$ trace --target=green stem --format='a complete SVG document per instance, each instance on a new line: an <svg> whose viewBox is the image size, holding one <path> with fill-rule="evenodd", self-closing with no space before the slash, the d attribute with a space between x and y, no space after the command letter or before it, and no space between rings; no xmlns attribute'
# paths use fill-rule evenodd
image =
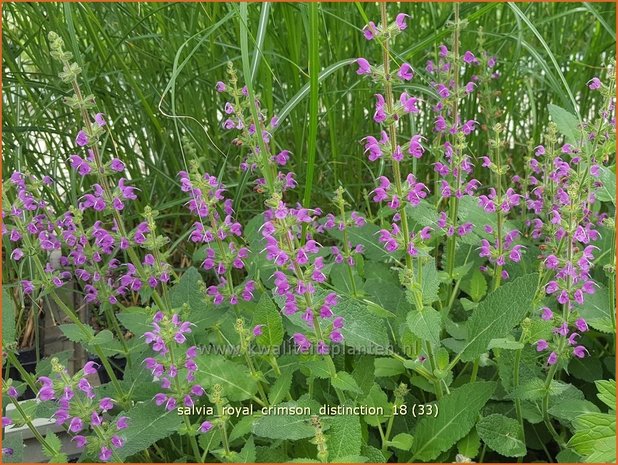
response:
<svg viewBox="0 0 618 465"><path fill-rule="evenodd" d="M40 433L37 428L33 425L30 418L22 408L19 402L16 398L11 397L11 400L16 409L20 414L24 422L38 441L51 455L53 457L59 454L61 452L55 450L45 439Z"/></svg>

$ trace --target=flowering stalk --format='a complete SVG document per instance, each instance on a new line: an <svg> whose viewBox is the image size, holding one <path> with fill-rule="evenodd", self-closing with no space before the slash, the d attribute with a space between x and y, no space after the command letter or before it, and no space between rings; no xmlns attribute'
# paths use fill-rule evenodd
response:
<svg viewBox="0 0 618 465"><path fill-rule="evenodd" d="M387 201L388 207L396 212L393 218L392 230L381 229L379 240L384 243L386 251L392 252L403 247L405 258L404 270L400 273L400 281L408 288L419 313L424 310L422 290L422 278L424 258L428 249L425 242L429 240L431 228L427 227L417 233L411 233L406 210L408 205L416 207L427 195L427 187L422 183L417 181L413 174L409 174L403 181L401 166L405 151L415 158L420 158L424 152L421 135L414 135L405 146L399 146L397 126L401 115L418 113L417 103L418 99L410 96L405 92L401 94L399 103L395 106L393 94L393 80L397 79L404 82L411 80L414 74L410 65L403 62L395 76L390 71L390 38L407 28L406 19L408 15L400 13L393 24L389 26L386 3L380 3L381 23L379 27L371 21L364 29L365 38L369 40L376 38L382 47L382 67L372 67L364 57L356 60L358 67L357 74L369 75L384 86L384 96L376 94L377 104L373 120L385 127L379 140L371 135L365 138L365 148L369 155L370 162L385 157L391 161L393 184L385 175L378 178L379 186L374 192L373 200L377 202ZM430 342L426 340L425 349L433 371L435 368L434 358ZM434 377L435 394L439 398L442 394L442 382Z"/></svg>

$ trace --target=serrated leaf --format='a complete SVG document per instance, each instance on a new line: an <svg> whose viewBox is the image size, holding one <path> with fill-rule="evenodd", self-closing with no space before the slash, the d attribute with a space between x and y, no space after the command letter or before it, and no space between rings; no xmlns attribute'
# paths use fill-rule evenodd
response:
<svg viewBox="0 0 618 465"><path fill-rule="evenodd" d="M363 392L358 385L352 375L343 371L339 371L335 377L331 378L331 382L332 386L336 388L344 391L348 391L359 394L362 394Z"/></svg>
<svg viewBox="0 0 618 465"><path fill-rule="evenodd" d="M177 431L183 421L182 416L178 415L176 411L167 411L162 407L156 406L152 401L137 404L128 411L120 414L129 417L129 425L123 432L126 442L124 446L115 451L118 457L123 460L146 449L156 442L171 435Z"/></svg>
<svg viewBox="0 0 618 465"><path fill-rule="evenodd" d="M492 449L502 455L509 457L520 457L526 455L526 447L524 443L520 438L520 426L517 420L505 416L500 414L493 414L482 418L477 424L476 429L479 435L480 439Z"/></svg>
<svg viewBox="0 0 618 465"><path fill-rule="evenodd" d="M492 395L496 387L496 382L476 382L451 390L450 394L445 396L437 402L438 412L437 417L424 417L418 422L414 431L415 443L414 460L431 461L450 448L460 439L467 435L474 425L481 409Z"/></svg>
<svg viewBox="0 0 618 465"><path fill-rule="evenodd" d="M276 380L272 385L268 394L268 398L271 405L277 404L283 400L288 393L290 389L293 375L292 371L287 370L283 372L278 376Z"/></svg>
<svg viewBox="0 0 618 465"><path fill-rule="evenodd" d="M615 415L611 415L600 413L588 413L576 417L573 421L573 425L576 431L567 444L568 447L572 448L575 452L583 457L585 462L603 462L607 463L614 462L616 458L616 420Z"/></svg>
<svg viewBox="0 0 618 465"><path fill-rule="evenodd" d="M93 328L88 325L84 325L88 334L82 331L78 325L70 323L72 324L65 324L58 326L66 338L73 342L81 343L85 343L89 342L94 339L94 332Z"/></svg>
<svg viewBox="0 0 618 465"><path fill-rule="evenodd" d="M252 429L253 423L255 419L253 416L242 416L239 420L234 426L232 431L229 436L229 441L231 442L246 435L250 433Z"/></svg>
<svg viewBox="0 0 618 465"><path fill-rule="evenodd" d="M396 376L405 372L405 368L400 360L385 357L383 358L376 358L374 361L374 365L375 369L374 374L377 377L383 377Z"/></svg>
<svg viewBox="0 0 618 465"><path fill-rule="evenodd" d="M408 451L411 449L414 440L413 436L407 433L399 433L388 442L391 446L401 450Z"/></svg>
<svg viewBox="0 0 618 465"><path fill-rule="evenodd" d="M360 418L357 416L340 415L331 417L329 423L331 427L328 441L329 459L332 461L343 458L347 456L356 456L360 455L361 449L361 431Z"/></svg>
<svg viewBox="0 0 618 465"><path fill-rule="evenodd" d="M254 422L252 431L255 435L272 439L278 439L297 440L315 436L315 430L309 423L310 415L274 415L266 415L259 418ZM307 403L295 402L285 402L274 407L305 407Z"/></svg>
<svg viewBox="0 0 618 465"><path fill-rule="evenodd" d="M2 288L2 344L5 346L14 342L16 337L15 328L15 312L14 303L11 294L11 288L4 286Z"/></svg>
<svg viewBox="0 0 618 465"><path fill-rule="evenodd" d="M223 394L229 401L240 401L248 399L254 396L257 391L257 383L246 366L231 361L220 355L214 355L207 354L203 355L198 355L196 362L199 368L196 377L199 383L207 387L211 387L216 384L222 385L223 390Z"/></svg>
<svg viewBox="0 0 618 465"><path fill-rule="evenodd" d="M253 326L262 325L262 334L256 337L256 341L260 346L272 348L277 347L283 342L283 327L281 315L274 303L270 298L267 293L263 293L257 305L253 318Z"/></svg>
<svg viewBox="0 0 618 465"><path fill-rule="evenodd" d="M616 408L616 380L598 380L594 382L598 391L597 397L614 411Z"/></svg>
<svg viewBox="0 0 618 465"><path fill-rule="evenodd" d="M53 454L43 446L42 450L43 454L51 460L61 454L62 445L61 441L55 433L50 430L45 437L45 442L56 452Z"/></svg>
<svg viewBox="0 0 618 465"><path fill-rule="evenodd" d="M415 309L409 312L407 318L407 324L411 332L420 339L428 341L435 345L439 344L442 325L442 321L440 313L432 307L425 307L420 311Z"/></svg>
<svg viewBox="0 0 618 465"><path fill-rule="evenodd" d="M533 299L536 291L538 274L531 274L516 279L511 282L505 284L489 294L474 311L467 324L469 337L462 352L461 360L465 362L471 361L487 351L490 341L497 338L506 337L515 326L520 323L531 308Z"/></svg>
<svg viewBox="0 0 618 465"><path fill-rule="evenodd" d="M313 360L307 360L303 362L303 366L309 369L311 377L326 379L330 378L331 374L330 368L328 363L322 358L318 358Z"/></svg>
<svg viewBox="0 0 618 465"><path fill-rule="evenodd" d="M553 121L556 125L560 133L565 136L568 143L575 144L579 142L579 122L576 116L564 109L554 104L549 104L548 107L549 112Z"/></svg>

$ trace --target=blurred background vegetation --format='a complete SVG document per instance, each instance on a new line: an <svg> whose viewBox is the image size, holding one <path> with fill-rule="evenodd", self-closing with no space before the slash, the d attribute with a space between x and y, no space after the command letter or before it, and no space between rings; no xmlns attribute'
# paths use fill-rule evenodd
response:
<svg viewBox="0 0 618 465"><path fill-rule="evenodd" d="M366 42L360 31L368 19L379 20L376 3L325 3L312 6L303 3L249 4L246 25L238 3L5 3L3 7L3 178L16 169L53 177L60 186L54 198L60 210L83 194L88 182L66 169L79 125L75 114L61 103L69 91L58 79L59 65L50 59L47 35L50 30L60 34L82 68L83 89L95 96L100 110L111 120L112 136L105 141L108 151L115 151L125 161L131 178L142 191L139 208L147 203L164 212L168 229L185 231L185 214L175 176L189 158L197 158L204 169L223 178L247 219L261 207L238 167L243 155L220 126L223 102L214 89L216 80L224 80L227 62L232 61L242 77L241 29L246 26L250 37L244 51L255 65L252 80L270 115L290 110L275 137L276 144L293 152L293 168L299 179L298 199L302 197L308 168L316 168L310 194L313 205L325 206L336 186L345 185L356 208L363 209L363 189L369 187L380 166L368 166L359 139L377 130L366 109L374 104L368 81L359 79L350 60L362 55L379 62L378 48ZM485 38L484 48L498 57L501 78L493 84L507 126L511 160L520 167L530 143L537 145L549 119L548 103L554 103L584 118L594 112L600 96L588 90L586 82L594 76L604 76L604 69L615 57L615 3L463 3L460 17L467 22L462 33L462 50L478 51L480 34ZM421 97L432 94L424 63L437 55L437 47L450 37L453 6L447 3L406 3L390 5L390 16L402 11L411 15L407 32L396 39L396 59L409 61L418 73L410 88ZM409 130L431 136L432 115L405 124ZM487 141L482 128L469 150L478 157L485 154ZM317 145L314 163L308 146L310 122L317 122ZM309 67L309 53L317 49L318 67ZM465 111L474 117L476 102L470 98ZM311 93L317 93L319 105L312 110L309 105ZM313 75L320 88L309 85ZM191 139L194 151L182 142Z"/></svg>

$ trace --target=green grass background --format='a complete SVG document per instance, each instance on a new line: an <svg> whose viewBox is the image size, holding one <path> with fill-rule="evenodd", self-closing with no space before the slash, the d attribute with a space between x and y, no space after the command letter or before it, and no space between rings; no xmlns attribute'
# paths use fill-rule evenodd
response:
<svg viewBox="0 0 618 465"><path fill-rule="evenodd" d="M59 66L49 56L47 32L59 32L83 69L83 88L96 96L99 108L112 121L113 137L104 141L108 151L115 151L126 163L131 177L142 191L137 209L148 203L165 212L169 228L183 231L185 220L175 177L189 158L199 158L204 170L221 176L236 198L236 206L252 215L261 206L245 177L237 170L243 152L230 144L231 137L220 127L222 101L213 89L216 81L224 79L227 61L232 61L242 77L242 55L249 59L252 84L271 113L288 115L275 135L276 144L293 152L293 168L299 179L298 198L323 206L336 187L344 184L355 207L363 204L363 193L380 169L379 165L368 166L359 139L377 130L366 109L374 103L368 81L360 79L348 61L361 55L378 62L378 48L364 40L360 30L368 19L379 20L376 3L269 4L193 3L8 3L3 5L3 178L15 168L53 176L60 185L60 195L54 196L59 207L72 203L89 187L66 169L78 123L76 115L61 103L68 90L58 79ZM531 142L536 145L549 119L547 104L554 103L584 118L595 110L599 97L585 86L615 54L615 3L463 3L460 16L468 22L462 33L462 50L477 50L479 30L486 36L485 48L497 54L502 77L494 84L501 93L511 158L516 166ZM454 8L448 3L404 3L388 7L392 18L399 10L411 14L410 27L396 39L395 60L407 60L419 73L410 87L423 98L432 93L424 67L427 59L435 57L438 46L447 38ZM431 115L405 123L403 134L431 134ZM487 141L481 129L469 150L477 156L486 154ZM195 154L183 150L181 140L184 135L195 143ZM464 113L474 114L474 101L463 102Z"/></svg>

